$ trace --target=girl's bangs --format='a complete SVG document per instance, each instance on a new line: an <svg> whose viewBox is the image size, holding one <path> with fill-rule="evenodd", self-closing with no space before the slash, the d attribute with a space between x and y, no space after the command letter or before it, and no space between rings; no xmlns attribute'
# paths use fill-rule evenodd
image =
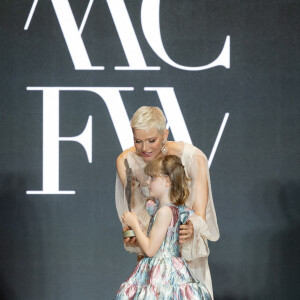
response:
<svg viewBox="0 0 300 300"><path fill-rule="evenodd" d="M160 167L161 160L159 159L154 159L154 160L150 162L145 166L144 171L148 176L157 177L161 176L161 165Z"/></svg>

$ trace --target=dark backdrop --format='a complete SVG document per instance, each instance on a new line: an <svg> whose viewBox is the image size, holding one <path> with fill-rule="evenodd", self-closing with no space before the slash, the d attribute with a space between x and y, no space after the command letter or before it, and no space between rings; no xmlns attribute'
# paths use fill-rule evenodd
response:
<svg viewBox="0 0 300 300"><path fill-rule="evenodd" d="M1 0L1 13L1 71L0 134L1 139L0 198L0 298L8 300L93 299L111 299L120 285L132 272L136 258L123 250L121 230L114 203L115 159L122 149L106 104L97 94L84 91L60 92L59 135L67 137L76 136L83 131L89 115L92 116L92 163L88 162L85 149L76 142L59 142L59 190L75 190L76 194L58 195L26 194L32 190L43 190L43 138L43 91L27 91L27 87L132 87L133 91L120 92L129 119L140 105L162 106L156 93L143 91L145 87L170 87L174 90L192 142L209 157L225 114L230 114L210 168L213 195L221 234L219 241L210 245L211 253L209 259L216 299L295 299L299 288L297 284L299 248L299 58L299 22L300 1L238 1L162 0L160 6L160 22L162 38L167 53L178 64L189 66L202 66L212 62L221 52L226 36L230 36L230 68L216 67L201 71L186 71L171 66L159 58L146 41L141 24L141 1L125 1L126 6L147 65L162 67L157 71L115 71L114 66L129 66L106 1L94 0L82 37L92 66L105 66L105 70L76 70L51 0L39 0L27 30L23 30L33 2L29 0L17 1ZM78 28L89 1L69 0Z"/></svg>

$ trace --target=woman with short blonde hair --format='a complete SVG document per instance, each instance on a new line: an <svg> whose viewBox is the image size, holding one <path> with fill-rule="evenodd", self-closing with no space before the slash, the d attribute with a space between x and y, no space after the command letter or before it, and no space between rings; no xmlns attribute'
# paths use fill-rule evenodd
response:
<svg viewBox="0 0 300 300"><path fill-rule="evenodd" d="M127 182L125 160L127 160L129 166L132 171L131 192L131 207L138 217L141 228L146 232L151 217L147 211L148 203L152 202L150 198L147 182L148 178L144 171L146 164L156 158L167 154L176 155L180 157L185 170L186 174L191 180L188 185L189 191L189 195L186 204L189 208L193 209L195 212L185 224L180 226L180 240L182 257L186 260L190 269L198 280L204 283L213 298L213 292L210 272L208 264L208 257L209 253L208 240L213 241L217 241L220 235L212 195L208 163L206 155L199 149L192 145L184 142L179 142L167 141L169 131L166 127L166 120L162 111L158 107L142 106L136 111L131 120L131 124L134 141L134 146L122 152L118 157L116 163L117 168L115 194L116 205L120 221L123 213L128 210L127 201L125 195L125 189ZM142 255L144 254L136 242L135 238L128 238L124 240L125 250Z"/></svg>

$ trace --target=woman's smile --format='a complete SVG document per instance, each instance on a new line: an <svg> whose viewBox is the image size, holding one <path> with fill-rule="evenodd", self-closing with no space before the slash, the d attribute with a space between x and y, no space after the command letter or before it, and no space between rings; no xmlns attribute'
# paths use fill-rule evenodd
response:
<svg viewBox="0 0 300 300"><path fill-rule="evenodd" d="M146 130L136 129L134 131L134 144L136 149L140 154L144 160L145 161L149 161L153 159L159 155L162 147L162 143L164 138L164 135L159 133L159 131L155 128L151 128Z"/></svg>
<svg viewBox="0 0 300 300"><path fill-rule="evenodd" d="M142 155L146 157L150 157L152 153L153 152L142 152Z"/></svg>

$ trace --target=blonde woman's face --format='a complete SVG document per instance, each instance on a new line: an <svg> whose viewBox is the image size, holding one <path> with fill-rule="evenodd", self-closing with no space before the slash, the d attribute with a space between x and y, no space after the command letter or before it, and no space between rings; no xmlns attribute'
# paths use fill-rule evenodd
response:
<svg viewBox="0 0 300 300"><path fill-rule="evenodd" d="M134 129L133 136L134 134L134 145L136 149L140 154L145 162L148 162L159 156L161 153L162 144L165 139L166 141L168 131L166 130L164 134L163 135L159 132L157 128L153 128L145 130L138 129Z"/></svg>

